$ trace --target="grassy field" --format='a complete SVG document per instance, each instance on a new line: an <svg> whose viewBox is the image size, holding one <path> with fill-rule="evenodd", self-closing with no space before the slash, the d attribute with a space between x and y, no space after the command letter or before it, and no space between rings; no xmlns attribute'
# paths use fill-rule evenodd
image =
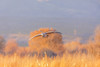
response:
<svg viewBox="0 0 100 67"><path fill-rule="evenodd" d="M73 56L69 55L65 56L65 55L62 57L58 57L58 56L54 58L48 58L46 55L45 57L40 59L35 56L33 57L23 56L25 57L20 57L15 55L11 56L2 56L1 54L0 59L0 67L100 67L100 58L98 58L91 56L87 55L89 56L83 55L78 55L74 56L76 55Z"/></svg>

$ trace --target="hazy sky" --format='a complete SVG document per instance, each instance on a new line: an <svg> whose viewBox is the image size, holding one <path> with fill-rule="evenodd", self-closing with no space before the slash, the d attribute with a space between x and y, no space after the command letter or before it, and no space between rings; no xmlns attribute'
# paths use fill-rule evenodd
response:
<svg viewBox="0 0 100 67"><path fill-rule="evenodd" d="M51 27L55 28L63 33L69 33L67 34L73 33L74 29L78 30L79 33L85 33L90 34L88 33L93 32L95 27L99 24L100 24L100 0L0 0L0 34L18 33L20 32L23 33L29 33L34 30L43 27Z"/></svg>
<svg viewBox="0 0 100 67"><path fill-rule="evenodd" d="M0 17L12 17L10 18L15 17L30 17L28 18L37 17L61 17L59 18L64 17L73 18L71 17L78 18L100 18L100 0L0 0Z"/></svg>

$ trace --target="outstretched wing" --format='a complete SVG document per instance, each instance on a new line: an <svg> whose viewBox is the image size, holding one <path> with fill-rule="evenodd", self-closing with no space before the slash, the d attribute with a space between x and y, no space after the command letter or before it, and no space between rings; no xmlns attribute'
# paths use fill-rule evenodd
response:
<svg viewBox="0 0 100 67"><path fill-rule="evenodd" d="M60 32L52 31L48 31L48 32L45 33L47 34L56 33L63 34Z"/></svg>
<svg viewBox="0 0 100 67"><path fill-rule="evenodd" d="M41 36L41 34L37 34L39 35L36 35L29 39L30 40L34 38L35 37Z"/></svg>

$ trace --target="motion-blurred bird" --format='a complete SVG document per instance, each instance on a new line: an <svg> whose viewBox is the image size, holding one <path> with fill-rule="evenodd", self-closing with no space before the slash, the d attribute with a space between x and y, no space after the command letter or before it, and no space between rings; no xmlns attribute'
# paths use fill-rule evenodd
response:
<svg viewBox="0 0 100 67"><path fill-rule="evenodd" d="M54 31L50 31L43 33L41 30L41 34L38 34L29 39L30 40L34 38L40 36L45 37L49 36L46 34L57 33L62 34L62 33Z"/></svg>

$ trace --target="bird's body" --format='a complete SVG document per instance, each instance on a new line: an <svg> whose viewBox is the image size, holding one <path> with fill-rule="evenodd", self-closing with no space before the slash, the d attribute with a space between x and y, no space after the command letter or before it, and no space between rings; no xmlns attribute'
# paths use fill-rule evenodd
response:
<svg viewBox="0 0 100 67"><path fill-rule="evenodd" d="M44 33L43 32L40 34L38 34L29 39L30 40L34 38L35 37L42 36L43 37L47 37L47 34L56 33L62 34L59 32L53 31L49 31Z"/></svg>

